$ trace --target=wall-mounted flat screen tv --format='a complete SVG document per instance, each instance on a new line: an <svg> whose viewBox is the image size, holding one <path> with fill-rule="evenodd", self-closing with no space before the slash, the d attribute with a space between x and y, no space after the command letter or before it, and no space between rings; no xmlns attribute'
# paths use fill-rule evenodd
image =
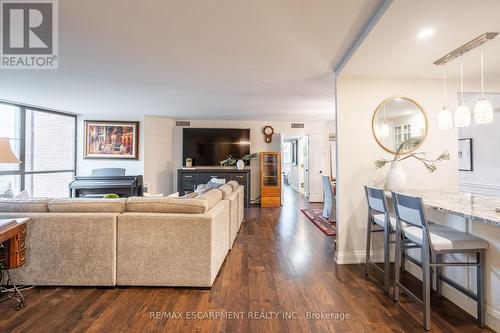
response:
<svg viewBox="0 0 500 333"><path fill-rule="evenodd" d="M183 128L183 166L187 157L193 159L193 166L220 166L220 161L225 160L229 154L236 158L241 158L250 152L250 129L234 129L212 128ZM248 161L244 161L248 165Z"/></svg>

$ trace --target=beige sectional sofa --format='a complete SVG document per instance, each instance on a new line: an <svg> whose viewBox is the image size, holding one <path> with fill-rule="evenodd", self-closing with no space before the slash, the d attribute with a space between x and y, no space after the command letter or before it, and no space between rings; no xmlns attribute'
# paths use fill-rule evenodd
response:
<svg viewBox="0 0 500 333"><path fill-rule="evenodd" d="M231 184L222 189L212 190L194 199L153 198L105 199L30 199L26 200L0 199L0 218L32 217L28 223L27 248L28 262L22 267L11 272L16 283L25 285L98 286L130 285L135 286L166 286L211 287L235 238L244 216L241 213L243 205L242 186Z"/></svg>

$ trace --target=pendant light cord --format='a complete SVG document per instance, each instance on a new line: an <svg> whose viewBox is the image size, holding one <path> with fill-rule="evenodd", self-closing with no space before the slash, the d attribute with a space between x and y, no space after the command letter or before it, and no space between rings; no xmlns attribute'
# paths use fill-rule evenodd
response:
<svg viewBox="0 0 500 333"><path fill-rule="evenodd" d="M481 44L481 97L484 97L484 62L483 51L483 47Z"/></svg>
<svg viewBox="0 0 500 333"><path fill-rule="evenodd" d="M447 92L447 65L445 62L444 67L444 83L443 87L444 91L444 106L446 106Z"/></svg>
<svg viewBox="0 0 500 333"><path fill-rule="evenodd" d="M463 66L462 55L460 58L460 67L461 85L461 103L463 106L464 102L464 93L463 76Z"/></svg>

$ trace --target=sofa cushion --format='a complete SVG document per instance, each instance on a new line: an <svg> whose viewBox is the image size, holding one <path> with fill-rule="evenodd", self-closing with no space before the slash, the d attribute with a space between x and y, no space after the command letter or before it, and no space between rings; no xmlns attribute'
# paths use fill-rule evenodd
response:
<svg viewBox="0 0 500 333"><path fill-rule="evenodd" d="M232 180L226 183L226 184L231 186L233 190L234 191L239 185L237 181Z"/></svg>
<svg viewBox="0 0 500 333"><path fill-rule="evenodd" d="M221 199L222 201L222 192L217 189L213 189L198 196L197 198L200 199L205 199L208 203L208 209L210 209L216 205Z"/></svg>
<svg viewBox="0 0 500 333"><path fill-rule="evenodd" d="M44 213L48 212L48 203L53 199L47 198L38 198L36 199L0 199L0 212L23 212Z"/></svg>
<svg viewBox="0 0 500 333"><path fill-rule="evenodd" d="M233 191L233 189L230 185L226 184L216 189L220 191L222 195L222 199L227 199L227 197L229 197Z"/></svg>
<svg viewBox="0 0 500 333"><path fill-rule="evenodd" d="M53 213L122 213L125 211L126 199L106 199L76 198L74 199L53 199L48 204L49 211Z"/></svg>
<svg viewBox="0 0 500 333"><path fill-rule="evenodd" d="M209 210L209 202L207 199L191 198L175 198L171 197L155 198L132 197L128 199L126 207L127 212L159 213L177 213L198 214L202 214Z"/></svg>
<svg viewBox="0 0 500 333"><path fill-rule="evenodd" d="M184 199L195 198L199 196L199 193L195 192L190 192L192 193L188 193L183 196L182 196L178 198Z"/></svg>

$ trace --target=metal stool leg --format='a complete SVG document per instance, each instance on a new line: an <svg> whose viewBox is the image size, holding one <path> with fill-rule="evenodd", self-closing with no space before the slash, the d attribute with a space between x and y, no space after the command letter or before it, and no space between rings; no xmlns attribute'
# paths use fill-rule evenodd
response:
<svg viewBox="0 0 500 333"><path fill-rule="evenodd" d="M440 299L442 296L442 281L441 277L442 273L442 266L437 266L436 269L436 287L437 295ZM437 256L436 254L436 261L438 262L442 262L442 255L438 254Z"/></svg>
<svg viewBox="0 0 500 333"><path fill-rule="evenodd" d="M389 294L390 270L390 256L389 239L390 236L389 233L388 221L385 228L384 229L384 290L386 294Z"/></svg>
<svg viewBox="0 0 500 333"><path fill-rule="evenodd" d="M480 327L483 328L485 327L485 253L486 252L482 251L477 254L477 261L479 262L479 266L477 266L477 315Z"/></svg>
<svg viewBox="0 0 500 333"><path fill-rule="evenodd" d="M429 249L426 238L424 238L422 249L421 254L422 252L422 258L423 296L423 326L425 330L430 330L430 291L431 287L430 266L430 256Z"/></svg>
<svg viewBox="0 0 500 333"><path fill-rule="evenodd" d="M401 272L405 272L406 271L405 266L406 268L406 250L404 249L403 248L401 254L402 258L401 263L401 269L400 267Z"/></svg>
<svg viewBox="0 0 500 333"><path fill-rule="evenodd" d="M399 297L399 286L400 280L401 258L401 232L398 225L396 228L395 241L395 252L394 283L394 301L398 301Z"/></svg>
<svg viewBox="0 0 500 333"><path fill-rule="evenodd" d="M372 220L371 222L370 210L368 213L367 233L366 248L365 273L365 275L369 275L369 271L370 269L369 265L370 261L371 243L371 228Z"/></svg>

